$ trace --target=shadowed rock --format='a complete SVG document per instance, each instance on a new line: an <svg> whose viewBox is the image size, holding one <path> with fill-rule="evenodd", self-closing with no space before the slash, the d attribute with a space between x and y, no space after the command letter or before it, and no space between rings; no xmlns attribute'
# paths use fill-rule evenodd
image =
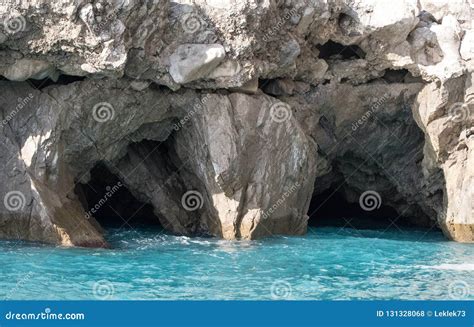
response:
<svg viewBox="0 0 474 327"><path fill-rule="evenodd" d="M473 136L472 19L468 2L370 0L356 3L345 1L299 1L246 3L237 1L197 1L192 5L158 0L107 3L100 1L85 4L74 2L1 4L0 97L1 126L0 183L0 238L31 240L73 246L107 246L100 224L85 209L107 205L110 191L93 196L99 203L84 203L74 189L91 181L91 171L99 162L118 179L137 202L149 206L164 228L177 234L196 235L208 234L228 239L253 238L276 234L304 234L311 198L339 186L346 201L357 203L362 192L375 191L386 205L403 217L424 225L437 224L451 240L474 242L473 181Z"/></svg>

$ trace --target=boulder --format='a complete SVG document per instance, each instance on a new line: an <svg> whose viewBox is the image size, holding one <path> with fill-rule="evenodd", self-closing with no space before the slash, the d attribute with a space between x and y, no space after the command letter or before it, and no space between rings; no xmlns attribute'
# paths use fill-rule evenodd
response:
<svg viewBox="0 0 474 327"><path fill-rule="evenodd" d="M225 51L223 46L219 44L208 45L204 44L183 44L185 45L180 45L170 57L170 73L174 81L179 84L185 84L204 77L210 74L225 58Z"/></svg>

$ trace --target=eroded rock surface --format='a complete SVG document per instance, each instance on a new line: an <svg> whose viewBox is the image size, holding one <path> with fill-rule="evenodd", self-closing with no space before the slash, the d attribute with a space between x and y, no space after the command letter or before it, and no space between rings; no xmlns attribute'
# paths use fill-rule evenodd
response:
<svg viewBox="0 0 474 327"><path fill-rule="evenodd" d="M137 200L150 204L165 229L184 235L209 234L228 239L253 238L276 234L304 234L311 197L336 186L342 189L348 202L358 202L361 192L374 191L401 215L421 225L438 225L451 240L474 242L473 136L474 130L472 59L473 40L472 4L467 1L401 1L383 0L357 1L332 0L250 1L67 1L53 2L37 0L0 3L0 91L2 162L0 194L4 201L0 211L0 238L20 239L79 246L107 246L100 225L89 211L76 185L89 181L91 168L100 163L115 174ZM102 204L107 205L107 193Z"/></svg>

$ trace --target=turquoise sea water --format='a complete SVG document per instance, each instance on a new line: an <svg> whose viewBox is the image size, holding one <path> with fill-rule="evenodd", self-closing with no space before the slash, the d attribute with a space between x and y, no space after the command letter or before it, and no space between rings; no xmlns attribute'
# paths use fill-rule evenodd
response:
<svg viewBox="0 0 474 327"><path fill-rule="evenodd" d="M0 242L0 299L252 299L474 299L474 245L447 242L439 232L412 231L375 231L332 228L309 229L308 235L300 237L276 237L255 241L227 241L209 238L192 238L167 235L155 230L109 230L109 237L114 249L87 249L54 247L5 241Z"/></svg>

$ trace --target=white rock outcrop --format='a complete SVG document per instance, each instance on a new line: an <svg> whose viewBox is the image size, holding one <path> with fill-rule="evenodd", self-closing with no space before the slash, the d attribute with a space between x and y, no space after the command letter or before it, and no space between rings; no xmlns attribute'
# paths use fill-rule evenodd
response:
<svg viewBox="0 0 474 327"><path fill-rule="evenodd" d="M204 78L210 74L225 58L225 51L223 46L219 44L212 45L202 44L183 44L185 45L180 45L170 57L170 65L169 72L174 81L179 84L184 84Z"/></svg>

